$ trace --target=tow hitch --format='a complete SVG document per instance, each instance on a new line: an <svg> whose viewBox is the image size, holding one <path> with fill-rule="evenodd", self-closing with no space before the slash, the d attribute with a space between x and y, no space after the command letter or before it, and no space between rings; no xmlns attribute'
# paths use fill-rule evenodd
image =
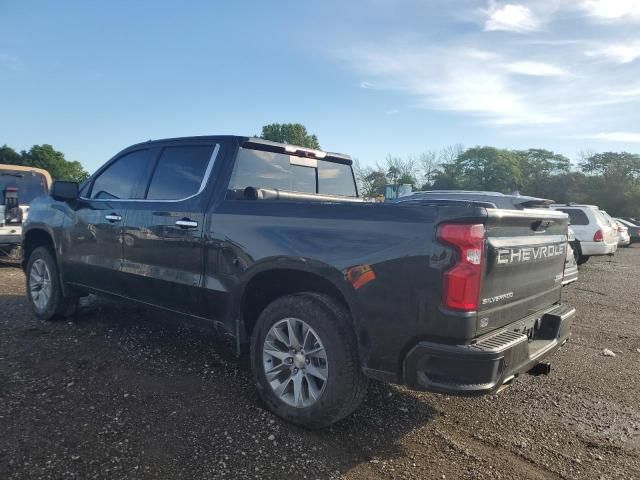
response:
<svg viewBox="0 0 640 480"><path fill-rule="evenodd" d="M534 376L547 375L550 373L551 369L551 364L546 362L540 362L530 369L527 373Z"/></svg>

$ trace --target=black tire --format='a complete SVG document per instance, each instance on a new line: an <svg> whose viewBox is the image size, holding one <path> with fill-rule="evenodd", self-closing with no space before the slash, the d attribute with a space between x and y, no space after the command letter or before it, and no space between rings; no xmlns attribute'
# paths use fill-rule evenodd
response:
<svg viewBox="0 0 640 480"><path fill-rule="evenodd" d="M579 242L575 241L576 242L571 242L571 246L572 248L573 254L576 264L578 264L578 261L581 254L581 251Z"/></svg>
<svg viewBox="0 0 640 480"><path fill-rule="evenodd" d="M49 248L45 247L37 247L31 254L28 260L26 272L26 286L27 296L31 308L35 316L43 320L52 320L58 318L64 318L75 314L78 306L78 297L65 297L62 290L58 268L53 254ZM32 271L34 263L39 260L43 261L49 273L51 291L48 300L43 306L39 306L34 300L32 292Z"/></svg>
<svg viewBox="0 0 640 480"><path fill-rule="evenodd" d="M579 256L576 263L579 265L581 265L585 263L589 260L590 256L580 255Z"/></svg>
<svg viewBox="0 0 640 480"><path fill-rule="evenodd" d="M366 393L368 381L362 371L358 355L357 342L349 313L342 305L325 295L305 292L282 297L272 302L261 314L253 331L251 346L251 365L259 395L271 411L289 422L312 429L323 428L340 420L352 413L361 403ZM317 333L324 347L328 365L328 373L324 389L316 403L306 407L295 407L288 404L278 397L267 380L263 362L263 347L269 330L278 322L288 318L302 319Z"/></svg>

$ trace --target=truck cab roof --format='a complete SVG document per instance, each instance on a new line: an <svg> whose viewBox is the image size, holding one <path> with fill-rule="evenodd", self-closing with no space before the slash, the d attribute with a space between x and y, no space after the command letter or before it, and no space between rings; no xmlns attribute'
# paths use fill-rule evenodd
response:
<svg viewBox="0 0 640 480"><path fill-rule="evenodd" d="M143 146L147 146L155 144L179 143L192 142L196 141L201 142L211 142L224 140L237 142L243 148L281 153L343 163L352 165L352 158L348 155L335 152L331 152L290 144L275 142L257 137L252 137L233 135L204 135L202 136L174 137L170 138L150 140L133 145L127 148L127 150L134 149Z"/></svg>

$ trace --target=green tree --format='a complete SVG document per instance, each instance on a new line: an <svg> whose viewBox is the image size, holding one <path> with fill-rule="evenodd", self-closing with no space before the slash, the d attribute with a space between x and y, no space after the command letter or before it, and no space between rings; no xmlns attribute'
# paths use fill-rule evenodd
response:
<svg viewBox="0 0 640 480"><path fill-rule="evenodd" d="M570 172L550 176L543 181L536 184L532 184L521 192L524 194L553 200L558 203L567 203L571 202L582 203L593 203L588 192L589 187L588 183L588 179L582 172Z"/></svg>
<svg viewBox="0 0 640 480"><path fill-rule="evenodd" d="M459 182L464 189L481 190L493 190L508 193L521 187L523 183L523 179L518 157L513 151L486 146L482 147L478 146L467 150L458 157L455 162L462 176Z"/></svg>
<svg viewBox="0 0 640 480"><path fill-rule="evenodd" d="M414 186L417 184L416 179L418 175L419 166L417 162L413 157L404 158L387 155L383 167L377 166L378 170L385 172L388 183L397 184L410 184Z"/></svg>
<svg viewBox="0 0 640 480"><path fill-rule="evenodd" d="M358 185L358 191L360 196L370 198L384 195L384 189L387 182L384 172L379 169L374 169L370 167L362 167L358 159L353 159L353 168L356 181Z"/></svg>
<svg viewBox="0 0 640 480"><path fill-rule="evenodd" d="M626 152L606 152L594 154L585 159L581 164L582 171L588 174L594 175L601 175L608 178L625 179L632 181L636 185L640 179L640 155Z"/></svg>
<svg viewBox="0 0 640 480"><path fill-rule="evenodd" d="M55 180L70 180L80 182L87 178L88 174L79 162L66 160L63 153L56 150L50 145L45 144L41 145L35 145L28 151L21 151L22 165L40 168L47 170Z"/></svg>
<svg viewBox="0 0 640 480"><path fill-rule="evenodd" d="M374 197L383 196L385 192L385 186L388 182L384 172L380 170L375 170L370 168L364 176L362 196L367 197Z"/></svg>
<svg viewBox="0 0 640 480"><path fill-rule="evenodd" d="M316 149L321 149L317 136L314 134L309 134L305 126L299 123L286 123L288 124L273 123L262 127L262 131L260 138L272 141Z"/></svg>
<svg viewBox="0 0 640 480"><path fill-rule="evenodd" d="M0 149L0 164L18 165L22 165L22 156L9 146L5 144Z"/></svg>
<svg viewBox="0 0 640 480"><path fill-rule="evenodd" d="M580 167L586 175L584 190L589 203L593 203L614 215L624 215L635 216L640 214L640 155L623 152L605 152L601 153L593 153L583 158Z"/></svg>
<svg viewBox="0 0 640 480"><path fill-rule="evenodd" d="M526 177L533 177L536 179L543 179L553 175L568 173L571 168L571 163L570 159L563 155L554 153L555 152L543 149L529 149L525 151L517 151L513 152L520 158L520 167L522 174Z"/></svg>
<svg viewBox="0 0 640 480"><path fill-rule="evenodd" d="M450 163L442 163L434 173L434 179L432 189L437 190L441 190L460 189L461 186L460 182L461 178L460 168L459 170L457 163L454 162Z"/></svg>
<svg viewBox="0 0 640 480"><path fill-rule="evenodd" d="M431 188L434 182L436 176L437 168L437 152L430 150L422 153L418 156L418 160L420 168L422 175L423 183L421 189L423 190L427 190Z"/></svg>
<svg viewBox="0 0 640 480"><path fill-rule="evenodd" d="M524 151L514 151L518 158L523 181L520 187L523 193L530 194L534 192L540 196L544 196L541 192L547 191L551 178L568 174L571 170L571 160L565 156L543 149L529 149Z"/></svg>

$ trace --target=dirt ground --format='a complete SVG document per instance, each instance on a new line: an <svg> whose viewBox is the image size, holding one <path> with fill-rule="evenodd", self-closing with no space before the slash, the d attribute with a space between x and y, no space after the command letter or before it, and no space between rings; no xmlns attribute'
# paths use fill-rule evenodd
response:
<svg viewBox="0 0 640 480"><path fill-rule="evenodd" d="M279 478L314 479L441 478L533 479L560 478L579 479L640 478L640 247L619 250L614 258L593 258L581 268L579 282L565 288L564 300L579 309L571 341L552 358L552 375L537 377L522 375L500 395L472 399L413 392L401 387L373 383L363 406L351 417L329 429L311 432L289 425L265 410L254 391L246 359L236 359L230 346L210 333L183 325L179 318L111 301L95 301L71 322L49 323L38 321L29 313L24 295L24 276L18 268L0 266L0 479L124 479ZM615 352L615 358L602 355L605 348Z"/></svg>

